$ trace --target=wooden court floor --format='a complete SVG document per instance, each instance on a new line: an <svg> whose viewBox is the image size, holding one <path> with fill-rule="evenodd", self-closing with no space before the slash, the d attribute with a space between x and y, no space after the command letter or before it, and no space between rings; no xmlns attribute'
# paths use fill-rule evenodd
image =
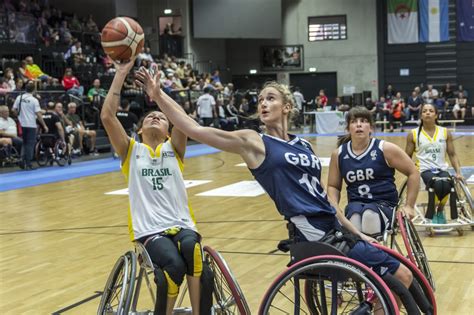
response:
<svg viewBox="0 0 474 315"><path fill-rule="evenodd" d="M109 272L118 256L132 248L127 232L127 196L104 195L104 193L125 188L124 177L116 172L0 193L0 314L95 314L98 302L97 293L102 290ZM243 180L253 180L250 172L244 167L234 166L242 162L240 157L225 153L218 153L189 159L185 163L185 178L195 180L212 180L206 184L190 188L188 192L205 245L210 245L222 253L239 281L253 313L257 312L261 298L272 281L284 268L289 256L275 251L278 241L287 237L285 224L266 195L255 197L203 197L196 194ZM471 314L474 307L474 232L467 230L463 237L454 233L429 237L421 233L424 245L431 263L438 289L436 293L439 314ZM460 136L455 138L455 144L462 166L474 165L472 157L474 137ZM335 137L309 138L313 144L318 156L327 158L335 147ZM400 137L384 138L404 147L404 138ZM327 179L327 166L323 174L325 183ZM397 176L398 185L403 181Z"/></svg>

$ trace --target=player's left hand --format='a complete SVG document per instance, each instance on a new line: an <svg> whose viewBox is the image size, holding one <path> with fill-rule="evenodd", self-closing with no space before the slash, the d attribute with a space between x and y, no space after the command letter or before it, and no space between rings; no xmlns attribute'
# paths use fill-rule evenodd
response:
<svg viewBox="0 0 474 315"><path fill-rule="evenodd" d="M360 234L361 239L367 242L372 243L377 243L379 242L375 239L365 234L361 233Z"/></svg>
<svg viewBox="0 0 474 315"><path fill-rule="evenodd" d="M414 217L415 216L415 212L414 208L408 205L404 205L401 209L402 213L409 219L412 220Z"/></svg>

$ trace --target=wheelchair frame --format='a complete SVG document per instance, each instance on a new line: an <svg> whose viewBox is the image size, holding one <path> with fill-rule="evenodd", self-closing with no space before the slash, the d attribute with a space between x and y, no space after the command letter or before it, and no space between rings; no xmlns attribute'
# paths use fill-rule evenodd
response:
<svg viewBox="0 0 474 315"><path fill-rule="evenodd" d="M147 315L153 313L153 310L137 311L137 307L138 303L143 279L144 278L153 303L152 308L156 302L156 297L152 282L148 274L153 274L154 266L144 246L140 243L135 243L135 251L128 251L118 259L107 280L101 300L99 305L97 315L103 315L107 314L126 315L130 314L139 315ZM203 247L205 261L214 273L213 292L213 297L214 303L211 310L212 314L231 314L235 312L231 308L243 315L249 315L250 311L242 291L224 259L218 252L207 246ZM180 295L177 300L177 306L172 313L176 314L192 314L192 308L182 306L188 288L185 284L181 289ZM137 260L139 264L137 269Z"/></svg>
<svg viewBox="0 0 474 315"><path fill-rule="evenodd" d="M395 283L382 278L365 265L345 256L333 246L319 242L312 242L307 249L303 251L305 243L295 243L301 249L292 249L292 261L296 256L298 261L291 265L276 278L264 295L259 311L259 315L265 315L276 310L284 313L333 315L340 314L371 314L372 308L376 305L382 309L385 314L401 314L390 288ZM413 274L413 283L409 291L411 298L403 299L404 311L410 314L436 314L437 310L435 298L432 288L420 270L412 263L397 252L380 245L374 245L397 259L411 270ZM281 302L276 299L282 297ZM301 251L307 255L301 255Z"/></svg>
<svg viewBox="0 0 474 315"><path fill-rule="evenodd" d="M44 145L43 141L40 134L35 145L35 157L37 162L40 167L46 166L48 163L52 166L55 161L59 166L65 166L66 164L71 165L72 163L71 153L68 144L59 139L55 140L53 147ZM54 134L49 136L54 137Z"/></svg>
<svg viewBox="0 0 474 315"><path fill-rule="evenodd" d="M455 178L452 178L457 197L456 203L458 215L458 219L451 220L444 224L430 222L425 218L424 214L426 211L427 204L422 203L415 207L416 215L412 220L414 225L422 227L426 229L430 236L434 236L437 233L446 233L455 230L457 231L459 235L463 235L465 226L474 229L474 222L473 218L474 204L473 198L469 189L463 181ZM403 185L399 195L400 199L404 199L406 192L406 181Z"/></svg>

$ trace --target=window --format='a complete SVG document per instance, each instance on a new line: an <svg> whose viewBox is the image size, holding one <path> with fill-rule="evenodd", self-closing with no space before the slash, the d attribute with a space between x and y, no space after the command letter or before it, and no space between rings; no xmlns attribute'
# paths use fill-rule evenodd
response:
<svg viewBox="0 0 474 315"><path fill-rule="evenodd" d="M310 42L316 41L331 40L340 40L347 39L346 15L340 15L338 16L331 16L309 17L308 20L308 38Z"/></svg>

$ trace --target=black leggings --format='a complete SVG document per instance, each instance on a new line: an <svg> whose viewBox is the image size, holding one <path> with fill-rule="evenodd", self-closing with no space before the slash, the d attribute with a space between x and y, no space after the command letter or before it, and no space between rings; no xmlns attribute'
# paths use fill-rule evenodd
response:
<svg viewBox="0 0 474 315"><path fill-rule="evenodd" d="M155 267L161 269L166 279L167 285L167 295L170 297L176 297L179 292L179 287L183 282L185 274L196 277L201 275L203 266L202 252L199 234L192 230L187 229L183 229L174 235L158 235L147 237L148 241L145 242L145 247ZM154 279L157 281L157 286L160 286L158 279Z"/></svg>

